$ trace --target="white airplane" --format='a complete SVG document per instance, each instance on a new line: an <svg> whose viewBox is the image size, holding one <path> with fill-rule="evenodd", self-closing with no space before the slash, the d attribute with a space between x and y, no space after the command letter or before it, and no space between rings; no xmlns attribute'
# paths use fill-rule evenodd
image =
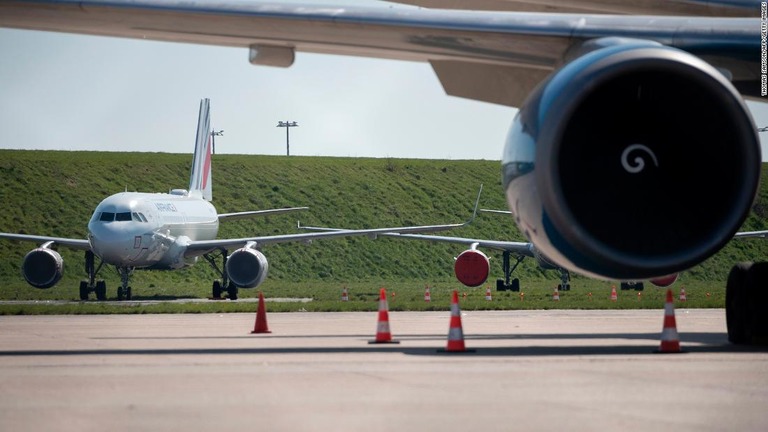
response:
<svg viewBox="0 0 768 432"><path fill-rule="evenodd" d="M79 239L8 233L0 233L0 238L40 243L42 245L26 254L22 264L22 273L27 282L34 287L45 289L52 287L61 279L63 272L63 259L53 247L60 246L85 251L87 279L80 284L80 298L85 301L93 291L98 300L106 300L106 283L96 278L104 263L115 266L121 277L121 285L117 291L117 299L131 298L133 294L128 280L134 269L148 269L171 270L193 265L202 255L220 275L221 279L213 281L212 292L214 298L220 298L225 290L230 300L237 300L238 288L255 288L265 280L268 270L268 260L258 248L266 244L288 242L310 242L316 239L377 234L391 232L428 232L445 230L468 224L474 217L463 224L458 224L334 231L326 233L300 234L224 239L216 239L220 222L255 216L270 215L308 209L301 207L219 214L211 203L212 197L210 103L208 99L202 99L200 105L195 148L188 190L176 189L168 193L150 193L124 192L109 196L96 207L89 222L87 239ZM216 266L215 259L218 253L222 258L222 268ZM96 257L100 258L100 265L96 266Z"/></svg>
<svg viewBox="0 0 768 432"><path fill-rule="evenodd" d="M748 215L759 183L762 156L757 130L743 97L758 99L768 93L768 81L762 67L761 34L768 8L756 0L655 0L639 2L620 0L490 0L482 6L494 11L448 10L474 7L474 3L449 0L412 0L407 3L448 9L357 8L235 1L193 0L0 0L0 26L7 27L247 48L251 64L290 67L297 51L429 62L448 94L521 108L512 121L502 155L502 184L513 218L526 238L558 267L605 280L645 280L681 272L707 259L730 241ZM755 288L768 285L768 273L759 266L738 265L733 268L726 307L730 340L741 343L768 337L768 314L750 305L768 304L768 291Z"/></svg>

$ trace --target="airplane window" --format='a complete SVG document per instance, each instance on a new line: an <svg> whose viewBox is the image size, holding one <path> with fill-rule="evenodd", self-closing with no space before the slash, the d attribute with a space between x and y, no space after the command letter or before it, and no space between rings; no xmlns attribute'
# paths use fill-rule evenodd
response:
<svg viewBox="0 0 768 432"><path fill-rule="evenodd" d="M132 219L131 212L122 212L120 213L116 213L115 218L116 221L131 221Z"/></svg>
<svg viewBox="0 0 768 432"><path fill-rule="evenodd" d="M138 222L142 222L142 221L138 213L134 212L131 213L132 219L132 220Z"/></svg>
<svg viewBox="0 0 768 432"><path fill-rule="evenodd" d="M144 222L148 222L148 220L143 213L139 213L139 215L142 221Z"/></svg>
<svg viewBox="0 0 768 432"><path fill-rule="evenodd" d="M99 220L105 222L110 222L114 220L115 214L111 212L102 212Z"/></svg>

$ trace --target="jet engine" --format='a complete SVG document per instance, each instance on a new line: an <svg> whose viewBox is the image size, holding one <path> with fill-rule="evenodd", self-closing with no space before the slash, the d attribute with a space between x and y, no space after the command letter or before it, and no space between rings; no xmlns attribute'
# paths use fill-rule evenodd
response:
<svg viewBox="0 0 768 432"><path fill-rule="evenodd" d="M603 279L642 280L678 273L703 261L730 241L750 210L759 180L761 157L757 130L742 98L726 76L730 72L719 70L692 54L652 42L607 38L584 44L581 55L563 66L533 92L513 121L503 155L503 178L507 201L520 229L542 254L564 268Z"/></svg>
<svg viewBox="0 0 768 432"><path fill-rule="evenodd" d="M257 250L249 247L244 247L233 252L228 258L226 262L226 270L230 279L236 286L244 288L253 288L259 286L266 279L268 271L268 261L264 254Z"/></svg>
<svg viewBox="0 0 768 432"><path fill-rule="evenodd" d="M26 281L32 286L38 288L45 289L53 287L61 278L63 274L63 260L59 253L49 248L41 247L31 251L24 257L22 265L22 273Z"/></svg>
<svg viewBox="0 0 768 432"><path fill-rule="evenodd" d="M463 252L456 257L454 267L456 278L463 284L470 287L476 287L481 285L487 280L490 270L490 265L488 257L480 250L470 249Z"/></svg>

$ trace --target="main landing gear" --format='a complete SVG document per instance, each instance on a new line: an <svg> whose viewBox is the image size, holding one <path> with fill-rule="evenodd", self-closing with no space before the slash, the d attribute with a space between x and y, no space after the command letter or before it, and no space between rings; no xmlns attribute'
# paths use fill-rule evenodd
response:
<svg viewBox="0 0 768 432"><path fill-rule="evenodd" d="M504 279L497 279L496 286L497 291L509 291L520 292L520 283L518 278L515 278L510 281L511 275L517 267L523 260L525 257L523 255L516 257L516 261L512 267L510 264L511 253L508 251L504 251L502 256L503 260L502 267L503 265Z"/></svg>
<svg viewBox="0 0 768 432"><path fill-rule="evenodd" d="M106 300L106 284L104 280L95 280L104 263L100 262L98 267L95 266L95 256L91 250L85 252L85 269L88 279L80 282L79 291L80 300L88 300L91 292L95 292L97 300L101 301Z"/></svg>
<svg viewBox="0 0 768 432"><path fill-rule="evenodd" d="M503 260L502 264L504 275L504 279L497 279L496 286L497 291L509 291L520 292L520 283L518 278L511 279L511 275L517 267L523 260L526 256L518 256L514 265L511 265L511 253L508 251L504 251L502 256ZM560 283L558 286L558 291L570 291L570 274L568 270L560 268Z"/></svg>
<svg viewBox="0 0 768 432"><path fill-rule="evenodd" d="M768 344L768 316L764 309L768 296L768 262L759 262L757 263L739 263L732 268L727 279L725 304L728 335L729 341L735 344L755 344L764 345Z"/></svg>
<svg viewBox="0 0 768 432"><path fill-rule="evenodd" d="M226 270L226 265L228 257L228 250L221 248L219 252L222 258L222 265L220 269L216 263L216 256L212 256L209 254L202 255L220 276L222 280L214 280L212 286L212 300L223 300L222 294L226 291L227 297L231 300L237 300L238 296L238 287L233 282L229 280Z"/></svg>
<svg viewBox="0 0 768 432"><path fill-rule="evenodd" d="M620 289L623 290L631 290L642 291L644 290L644 286L643 282L621 282L620 285Z"/></svg>

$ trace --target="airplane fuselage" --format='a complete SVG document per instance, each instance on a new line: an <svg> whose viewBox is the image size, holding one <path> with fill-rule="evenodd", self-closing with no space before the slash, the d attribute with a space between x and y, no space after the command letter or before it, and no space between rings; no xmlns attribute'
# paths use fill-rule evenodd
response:
<svg viewBox="0 0 768 432"><path fill-rule="evenodd" d="M188 195L185 190L169 194L159 193L118 193L103 200L96 208L88 225L88 238L94 253L106 263L121 267L167 269L180 268L194 263L197 258L185 259L184 254L187 242L199 240L212 240L216 238L219 224L218 216L214 206L204 199Z"/></svg>

